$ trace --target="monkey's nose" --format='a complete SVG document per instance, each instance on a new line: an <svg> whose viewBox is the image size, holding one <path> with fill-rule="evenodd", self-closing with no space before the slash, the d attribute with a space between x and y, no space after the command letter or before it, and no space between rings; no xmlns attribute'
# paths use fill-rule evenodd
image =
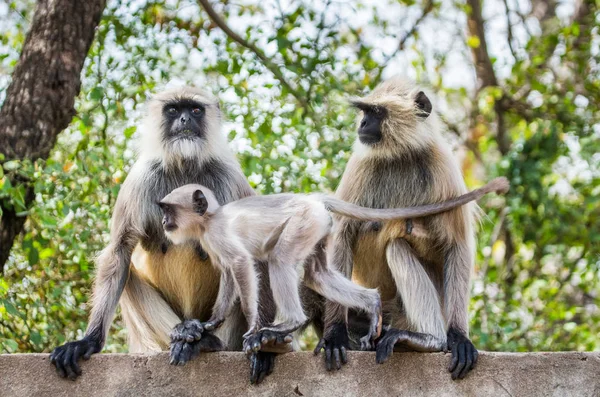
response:
<svg viewBox="0 0 600 397"><path fill-rule="evenodd" d="M186 124L189 123L190 119L190 117L184 116L183 115L180 119L180 121L182 124Z"/></svg>

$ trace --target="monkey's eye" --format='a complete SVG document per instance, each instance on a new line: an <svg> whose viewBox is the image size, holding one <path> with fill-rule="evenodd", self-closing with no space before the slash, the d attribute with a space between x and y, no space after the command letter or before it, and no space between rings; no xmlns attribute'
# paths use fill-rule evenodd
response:
<svg viewBox="0 0 600 397"><path fill-rule="evenodd" d="M202 113L202 109L198 107L192 109L192 113L195 115L200 115Z"/></svg>
<svg viewBox="0 0 600 397"><path fill-rule="evenodd" d="M177 114L177 109L174 107L169 107L167 110L167 111L169 115L173 115Z"/></svg>

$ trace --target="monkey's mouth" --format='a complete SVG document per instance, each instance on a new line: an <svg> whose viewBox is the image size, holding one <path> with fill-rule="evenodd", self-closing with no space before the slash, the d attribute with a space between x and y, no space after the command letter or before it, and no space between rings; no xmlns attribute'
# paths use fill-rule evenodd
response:
<svg viewBox="0 0 600 397"><path fill-rule="evenodd" d="M358 136L360 142L366 145L374 145L380 142L382 138L381 134L363 134L359 133Z"/></svg>
<svg viewBox="0 0 600 397"><path fill-rule="evenodd" d="M199 138L200 138L200 134L193 130L194 129L185 128L187 129L182 129L177 132L172 138L174 140L195 140Z"/></svg>

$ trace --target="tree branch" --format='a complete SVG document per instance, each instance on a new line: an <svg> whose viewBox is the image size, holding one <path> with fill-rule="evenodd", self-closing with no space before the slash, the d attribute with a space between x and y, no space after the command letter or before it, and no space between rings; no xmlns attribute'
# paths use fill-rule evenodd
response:
<svg viewBox="0 0 600 397"><path fill-rule="evenodd" d="M223 19L214 9L208 0L198 0L198 2L206 12L214 23L231 39L243 47L251 51L274 76L297 100L305 109L308 108L307 97L295 87L285 77L278 66L259 48L254 44L244 39L230 28Z"/></svg>
<svg viewBox="0 0 600 397"><path fill-rule="evenodd" d="M417 19L412 26L404 35L400 40L399 43L394 52L385 58L383 64L385 65L399 53L399 52L404 50L406 42L416 33L420 25L423 21L431 12L434 8L434 0L426 0L426 1L423 7L421 15Z"/></svg>

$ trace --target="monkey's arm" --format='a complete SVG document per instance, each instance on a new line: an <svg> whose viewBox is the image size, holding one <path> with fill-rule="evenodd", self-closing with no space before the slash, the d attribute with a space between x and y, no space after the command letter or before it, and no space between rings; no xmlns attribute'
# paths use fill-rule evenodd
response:
<svg viewBox="0 0 600 397"><path fill-rule="evenodd" d="M347 308L327 300L325 304L324 333L314 351L315 355L319 353L321 349L325 349L326 370L332 370L335 362L335 368L340 369L342 364L347 363L347 357L346 352L349 348L349 341L347 324L348 310ZM352 276L353 260L353 253L352 249L358 236L359 222L344 220L336 216L332 251L329 259L332 267L340 271L348 278Z"/></svg>
<svg viewBox="0 0 600 397"><path fill-rule="evenodd" d="M54 349L50 357L52 363L54 363L60 376L73 379L80 375L81 371L77 363L79 358L89 359L92 354L100 352L104 344L117 305L128 277L131 256L139 235L125 213L123 203L118 201L114 212L110 243L102 252L97 260L97 273L93 291L92 308L89 324L84 338L78 341L67 343Z"/></svg>
<svg viewBox="0 0 600 397"><path fill-rule="evenodd" d="M448 325L447 342L448 348L452 353L452 358L448 369L452 374L452 379L463 378L475 366L478 356L477 350L469 339L468 310L470 283L470 277L473 264L473 246L467 241L453 243L446 253L446 258L444 266L444 288L445 292L444 309Z"/></svg>

